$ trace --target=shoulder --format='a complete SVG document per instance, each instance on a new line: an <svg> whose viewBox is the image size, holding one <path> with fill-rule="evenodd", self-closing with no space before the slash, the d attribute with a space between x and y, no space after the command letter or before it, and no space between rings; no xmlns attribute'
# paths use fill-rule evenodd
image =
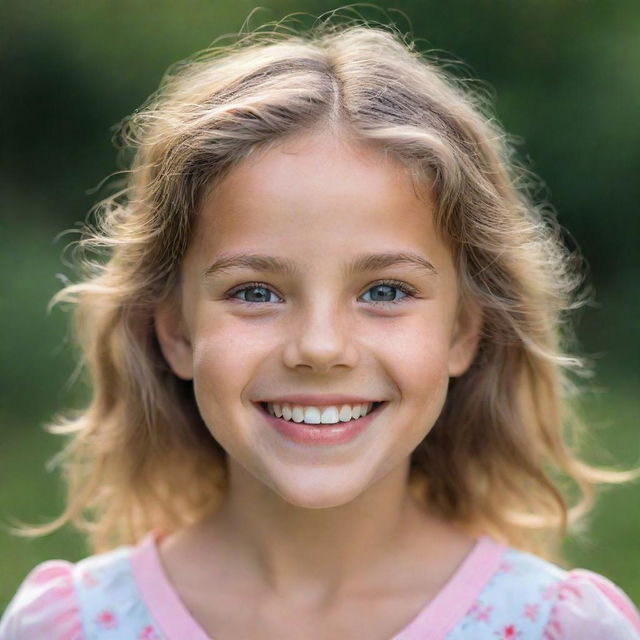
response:
<svg viewBox="0 0 640 640"><path fill-rule="evenodd" d="M475 597L473 602L453 634L446 640L455 640L471 637L521 638L525 640L543 637L545 626L553 607L553 603L557 588L567 576L567 571L533 554L510 547L503 547L503 551L496 561L495 568L481 590Z"/></svg>
<svg viewBox="0 0 640 640"><path fill-rule="evenodd" d="M566 570L534 554L511 547L506 547L497 568L486 585L482 593L483 598L491 601L494 608L506 611L510 613L515 609L525 609L538 611L537 615L529 614L538 620L544 617L544 610L550 611L553 605L553 601L558 587L569 574Z"/></svg>
<svg viewBox="0 0 640 640"><path fill-rule="evenodd" d="M557 587L555 600L546 631L548 640L565 640L571 638L580 638L586 640L594 640L602 638L609 640L640 640L640 613L625 592L606 577L586 569L575 569L568 572L567 576Z"/></svg>
<svg viewBox="0 0 640 640"><path fill-rule="evenodd" d="M534 554L511 547L506 547L493 573L454 632L446 640L454 640L471 637L486 637L559 640L640 640L640 621L637 610L623 591L606 578L585 569L567 570Z"/></svg>
<svg viewBox="0 0 640 640"><path fill-rule="evenodd" d="M131 546L124 546L110 551L93 555L74 563L62 560L50 560L37 565L23 580L0 621L0 640L83 640L88 635L96 639L108 631L128 632L131 627L145 629L147 625L147 611L140 598L130 566L129 558Z"/></svg>
<svg viewBox="0 0 640 640"><path fill-rule="evenodd" d="M640 613L623 590L606 577L592 571L581 568L566 570L531 553L509 548L499 569L508 571L512 578L509 582L508 597L519 603L522 612L527 610L545 612L544 640L567 640L577 638L584 640L640 640ZM533 605L528 607L527 600Z"/></svg>
<svg viewBox="0 0 640 640"><path fill-rule="evenodd" d="M21 584L0 621L0 640L34 640L47 638L52 640L65 639L81 640L83 637L79 603L74 585L73 572L74 564L61 560L49 560L38 565L32 569Z"/></svg>

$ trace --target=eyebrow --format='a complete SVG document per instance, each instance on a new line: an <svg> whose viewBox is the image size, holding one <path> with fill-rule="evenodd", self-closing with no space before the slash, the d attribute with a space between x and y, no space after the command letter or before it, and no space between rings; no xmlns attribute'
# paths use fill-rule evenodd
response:
<svg viewBox="0 0 640 640"><path fill-rule="evenodd" d="M297 275L300 271L296 263L288 259L260 254L223 254L212 263L203 273L203 279L211 279L218 275L237 269L249 269L257 271L277 273L287 275ZM406 265L413 267L432 276L437 276L438 273L433 264L419 254L411 252L389 252L385 253L364 254L357 257L345 266L344 272L347 277L356 273L380 270L391 266Z"/></svg>

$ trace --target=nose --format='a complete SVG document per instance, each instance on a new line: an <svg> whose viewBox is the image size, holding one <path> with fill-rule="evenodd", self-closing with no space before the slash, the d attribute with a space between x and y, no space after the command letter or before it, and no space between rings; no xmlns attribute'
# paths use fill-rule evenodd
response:
<svg viewBox="0 0 640 640"><path fill-rule="evenodd" d="M287 329L286 343L284 351L284 361L287 366L294 369L308 369L318 373L324 373L335 367L345 367L352 368L356 366L358 354L354 339L354 315L338 309L338 305L316 298L308 311L301 313L298 318L292 320Z"/></svg>

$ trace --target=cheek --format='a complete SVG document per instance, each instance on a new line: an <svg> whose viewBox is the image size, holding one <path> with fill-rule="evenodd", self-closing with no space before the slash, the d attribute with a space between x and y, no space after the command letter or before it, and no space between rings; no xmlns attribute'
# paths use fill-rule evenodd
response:
<svg viewBox="0 0 640 640"><path fill-rule="evenodd" d="M249 354L252 350L246 342L225 332L210 332L205 335L200 334L192 343L193 349L193 382L195 399L201 416L211 433L226 450L232 445L229 439L233 432L226 429L225 425L236 424L243 411L242 403L242 394L251 373Z"/></svg>
<svg viewBox="0 0 640 640"><path fill-rule="evenodd" d="M417 323L400 331L390 331L385 335L385 339L379 341L376 351L391 380L395 383L401 404L408 410L426 419L430 426L437 418L445 403L449 381L448 365L449 343L445 324L423 324ZM420 429L424 428L424 420L421 424L415 426ZM413 418L410 423L415 424Z"/></svg>
<svg viewBox="0 0 640 640"><path fill-rule="evenodd" d="M260 331L255 327L236 322L226 322L218 317L204 318L198 325L192 338L194 377L194 387L197 395L206 393L210 398L224 397L229 403L229 394L233 394L237 400L254 373L254 365L258 364L270 348Z"/></svg>
<svg viewBox="0 0 640 640"><path fill-rule="evenodd" d="M443 377L448 377L449 336L446 321L430 321L421 316L393 326L389 325L384 331L374 327L365 339L374 353L378 354L394 371L394 377L418 385Z"/></svg>
<svg viewBox="0 0 640 640"><path fill-rule="evenodd" d="M241 370L245 370L246 364L246 345L232 339L226 339L222 336L216 334L199 337L193 344L194 372L194 386L205 388L210 392L214 392L227 386L233 386L233 381L238 379L238 375Z"/></svg>

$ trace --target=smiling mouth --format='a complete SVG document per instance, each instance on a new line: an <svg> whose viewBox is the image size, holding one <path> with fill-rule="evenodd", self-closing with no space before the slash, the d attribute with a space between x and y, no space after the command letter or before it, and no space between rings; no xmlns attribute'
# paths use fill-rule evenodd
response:
<svg viewBox="0 0 640 640"><path fill-rule="evenodd" d="M389 401L383 401L381 402L375 402L372 404L372 408L366 415L356 419L352 419L346 422L339 421L336 423L321 423L315 424L302 422L297 424L305 424L309 426L319 427L328 426L337 426L344 425L355 422L363 417L367 417L379 411L382 407L387 405ZM264 413L273 418L287 422L295 422L292 420L287 420L283 418L278 418L270 413L268 412L267 402L259 402L258 405Z"/></svg>

